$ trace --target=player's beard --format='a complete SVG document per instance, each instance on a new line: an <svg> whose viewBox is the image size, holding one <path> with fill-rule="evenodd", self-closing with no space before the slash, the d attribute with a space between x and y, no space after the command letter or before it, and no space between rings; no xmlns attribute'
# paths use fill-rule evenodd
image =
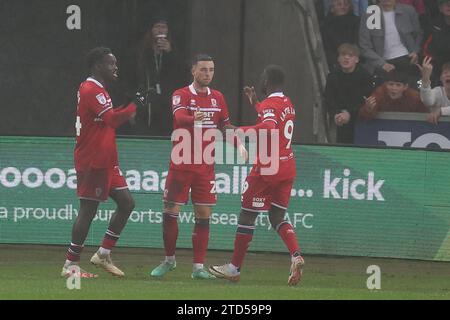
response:
<svg viewBox="0 0 450 320"><path fill-rule="evenodd" d="M197 84L202 88L207 88L211 82L211 80L197 80Z"/></svg>

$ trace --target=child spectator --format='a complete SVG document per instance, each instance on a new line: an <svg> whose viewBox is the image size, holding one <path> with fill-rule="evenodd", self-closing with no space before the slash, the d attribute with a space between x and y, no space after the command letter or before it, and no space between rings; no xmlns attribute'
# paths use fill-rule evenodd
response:
<svg viewBox="0 0 450 320"><path fill-rule="evenodd" d="M372 81L371 77L366 70L358 65L360 52L359 47L346 43L339 46L338 51L338 65L328 76L325 91L325 106L330 117L335 123L337 127L337 133L336 142L349 144L353 143L355 118L356 120L359 108L364 102L364 96L368 96L372 90Z"/></svg>
<svg viewBox="0 0 450 320"><path fill-rule="evenodd" d="M413 89L409 88L406 75L397 71L392 71L387 74L387 77L385 83L377 88L375 90L369 98L367 98L365 103L359 111L360 118L367 120L375 118L378 112L421 112L425 113L429 111L422 102L418 91Z"/></svg>
<svg viewBox="0 0 450 320"><path fill-rule="evenodd" d="M433 67L431 63L431 58L426 57L423 62L422 66L418 65L422 73L422 86L420 90L420 96L422 101L431 111L428 121L436 125L441 115L450 116L450 62L445 63L442 67L441 77L440 78L442 85L431 89L431 82L430 78L432 73Z"/></svg>

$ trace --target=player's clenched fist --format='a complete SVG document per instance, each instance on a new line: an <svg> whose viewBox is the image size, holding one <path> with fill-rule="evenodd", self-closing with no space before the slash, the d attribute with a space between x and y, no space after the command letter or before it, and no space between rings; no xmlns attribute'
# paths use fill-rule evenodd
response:
<svg viewBox="0 0 450 320"><path fill-rule="evenodd" d="M194 112L194 121L203 121L204 117L205 119L205 114L197 109L198 110Z"/></svg>

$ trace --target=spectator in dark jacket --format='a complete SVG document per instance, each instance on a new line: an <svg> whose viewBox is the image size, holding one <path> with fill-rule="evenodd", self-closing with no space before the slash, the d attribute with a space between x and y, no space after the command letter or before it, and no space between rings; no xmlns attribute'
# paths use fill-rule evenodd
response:
<svg viewBox="0 0 450 320"><path fill-rule="evenodd" d="M349 144L353 143L355 121L358 115L358 109L364 102L364 97L369 96L372 90L372 79L366 70L358 65L360 52L357 46L350 44L342 44L338 49L338 66L328 75L325 92L325 105L329 116L335 123L337 127L337 133L336 142Z"/></svg>
<svg viewBox="0 0 450 320"><path fill-rule="evenodd" d="M330 67L336 64L337 53L337 49L341 44L346 43L357 44L358 40L359 17L354 15L351 0L332 0L329 12L321 26L321 32L327 60Z"/></svg>
<svg viewBox="0 0 450 320"><path fill-rule="evenodd" d="M433 58L433 63L432 86L439 86L439 78L441 74L442 65L450 60L450 0L438 0L440 10L441 14L433 24L431 34L426 44L425 52Z"/></svg>
<svg viewBox="0 0 450 320"><path fill-rule="evenodd" d="M137 73L138 87L141 92L150 92L148 108L143 112L137 114L137 122L134 128L134 133L140 135L165 136L170 136L172 131L172 121L171 98L173 91L182 86L189 78L189 72L187 67L183 63L183 59L172 41L168 22L166 18L162 16L154 17L147 31L143 38L139 48L137 63Z"/></svg>

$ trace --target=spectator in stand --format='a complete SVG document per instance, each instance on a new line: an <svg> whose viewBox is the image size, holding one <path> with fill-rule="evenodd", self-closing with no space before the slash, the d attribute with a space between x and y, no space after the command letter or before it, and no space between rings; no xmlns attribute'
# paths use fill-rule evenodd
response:
<svg viewBox="0 0 450 320"><path fill-rule="evenodd" d="M365 103L358 112L361 119L368 120L375 118L379 112L416 112L425 113L429 112L422 102L418 91L413 89L409 88L407 81L407 76L397 71L392 71L387 74L386 82L381 86L377 87L370 97L366 99Z"/></svg>
<svg viewBox="0 0 450 320"><path fill-rule="evenodd" d="M439 5L440 15L433 23L431 34L426 42L424 50L425 54L432 57L434 66L431 78L433 87L439 85L439 78L441 75L441 71L443 64L450 60L450 0L437 0Z"/></svg>
<svg viewBox="0 0 450 320"><path fill-rule="evenodd" d="M148 105L144 112L138 113L133 133L141 135L164 136L170 136L172 129L172 118L171 101L172 93L188 79L188 69L183 64L183 60L179 53L174 46L171 36L168 19L161 15L153 18L146 33L143 38L139 48L137 63L137 75L138 87L141 92L149 92Z"/></svg>
<svg viewBox="0 0 450 320"><path fill-rule="evenodd" d="M354 15L359 16L363 15L367 10L367 8L370 4L371 1L367 0L351 0L352 10L354 14ZM333 0L323 0L324 13L327 15L331 9Z"/></svg>
<svg viewBox="0 0 450 320"><path fill-rule="evenodd" d="M429 21L429 16L427 13L425 4L424 0L398 0L398 2L405 5L409 5L415 8L419 18L419 20L422 30L427 30L429 27L430 22Z"/></svg>
<svg viewBox="0 0 450 320"><path fill-rule="evenodd" d="M382 79L386 79L387 73L395 69L408 75L408 83L412 86L416 87L419 74L415 65L418 61L418 56L422 43L423 35L418 18L417 12L410 6L397 3L397 0L380 0L379 5L382 12L381 18L382 22L380 29L369 29L367 22L370 16L367 13L361 20L359 38L359 43L362 50L362 56L365 60L365 65L370 73L376 75Z"/></svg>
<svg viewBox="0 0 450 320"><path fill-rule="evenodd" d="M398 4L399 3L407 5L410 5L414 7L419 16L423 15L426 11L425 4L423 0L398 0Z"/></svg>
<svg viewBox="0 0 450 320"><path fill-rule="evenodd" d="M409 5L415 8L415 9L419 16L419 18L424 15L426 14L426 10L424 0L398 0L398 4L399 3L406 5Z"/></svg>
<svg viewBox="0 0 450 320"><path fill-rule="evenodd" d="M354 127L360 106L364 103L364 97L369 96L373 88L372 83L372 79L365 69L358 65L360 52L358 47L352 44L342 44L338 49L338 67L328 75L325 91L325 105L329 116L335 123L337 127L336 143L341 143L352 144L354 136Z"/></svg>
<svg viewBox="0 0 450 320"><path fill-rule="evenodd" d="M328 64L330 68L336 64L337 52L337 48L344 43L357 44L358 38L359 17L353 14L352 5L351 0L332 0L329 12L322 24L321 31L323 42Z"/></svg>
<svg viewBox="0 0 450 320"><path fill-rule="evenodd" d="M450 116L450 62L445 63L442 67L441 77L440 78L442 85L431 89L431 76L433 68L430 57L426 57L423 62L422 66L418 65L422 74L422 86L420 89L420 97L425 106L431 109L431 112L427 120L433 124L437 124L439 119L442 115Z"/></svg>
<svg viewBox="0 0 450 320"><path fill-rule="evenodd" d="M439 15L439 0L424 0L424 2L426 10L428 16L433 20Z"/></svg>

